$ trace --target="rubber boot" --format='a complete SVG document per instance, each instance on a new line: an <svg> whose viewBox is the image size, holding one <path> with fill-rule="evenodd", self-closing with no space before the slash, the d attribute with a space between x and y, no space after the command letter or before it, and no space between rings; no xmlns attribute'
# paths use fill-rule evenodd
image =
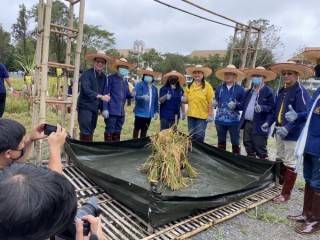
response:
<svg viewBox="0 0 320 240"><path fill-rule="evenodd" d="M273 201L273 202L277 203L281 203L286 202L290 199L291 193L295 183L297 177L297 173L291 168L287 167L286 173L285 173L283 186L281 194L274 198Z"/></svg>
<svg viewBox="0 0 320 240"><path fill-rule="evenodd" d="M247 156L252 158L256 158L256 153L252 152L253 153L247 153Z"/></svg>
<svg viewBox="0 0 320 240"><path fill-rule="evenodd" d="M226 149L226 142L219 142L218 144L218 148L225 151Z"/></svg>
<svg viewBox="0 0 320 240"><path fill-rule="evenodd" d="M232 152L237 155L241 154L240 153L240 146L238 145L232 145Z"/></svg>
<svg viewBox="0 0 320 240"><path fill-rule="evenodd" d="M146 137L147 135L147 130L141 130L140 134L140 138Z"/></svg>
<svg viewBox="0 0 320 240"><path fill-rule="evenodd" d="M80 141L91 142L93 139L93 135L85 134L81 134L80 132Z"/></svg>
<svg viewBox="0 0 320 240"><path fill-rule="evenodd" d="M286 173L287 169L287 167L282 163L281 162L280 168L279 183L281 185L283 185L284 181L284 177ZM280 159L279 159L279 160L283 161Z"/></svg>
<svg viewBox="0 0 320 240"><path fill-rule="evenodd" d="M113 134L112 137L113 141L116 142L120 142L120 134Z"/></svg>
<svg viewBox="0 0 320 240"><path fill-rule="evenodd" d="M140 129L135 129L134 127L133 132L133 139L135 139L139 137L139 135Z"/></svg>
<svg viewBox="0 0 320 240"><path fill-rule="evenodd" d="M306 223L302 224L302 225L295 228L295 231L300 234L312 234L317 232L320 231L320 192L317 192L315 190L312 199L312 203L311 216Z"/></svg>
<svg viewBox="0 0 320 240"><path fill-rule="evenodd" d="M305 222L311 217L312 213L312 202L314 191L311 187L309 183L307 183L305 184L304 193L304 198L303 209L302 214L298 215L288 215L287 218L293 220L297 222Z"/></svg>
<svg viewBox="0 0 320 240"><path fill-rule="evenodd" d="M105 132L104 137L104 141L107 142L112 142L113 138L112 134L106 134Z"/></svg>

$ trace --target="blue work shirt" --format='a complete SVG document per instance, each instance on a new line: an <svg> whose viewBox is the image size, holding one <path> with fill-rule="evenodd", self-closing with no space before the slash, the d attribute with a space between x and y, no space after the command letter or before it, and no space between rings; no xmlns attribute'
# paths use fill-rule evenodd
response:
<svg viewBox="0 0 320 240"><path fill-rule="evenodd" d="M0 93L6 93L6 91L5 87L4 82L5 79L9 78L9 75L7 70L5 66L3 65L5 64L0 63Z"/></svg>
<svg viewBox="0 0 320 240"><path fill-rule="evenodd" d="M92 68L85 71L80 78L81 83L80 92L77 104L78 108L81 108L88 109L96 113L98 112L100 106L101 100L96 98L98 94L103 94L103 90L106 82L106 75L103 73L100 74L97 72Z"/></svg>
<svg viewBox="0 0 320 240"><path fill-rule="evenodd" d="M182 97L184 92L182 88L177 89L179 88L172 89L171 86L163 86L160 90L160 98L167 94L167 93L171 94L171 96L170 100L165 100L165 102L160 104L160 119L175 120L175 116L177 115L179 120L180 116L181 99L181 95Z"/></svg>
<svg viewBox="0 0 320 240"><path fill-rule="evenodd" d="M158 96L158 91L156 87L152 84L151 85L151 89L152 95L148 101L145 100L141 97L144 95L149 95L149 89L148 85L149 84L144 81L138 82L135 87L136 93L136 94L135 98L136 102L134 110L135 116L139 117L150 118L151 118L155 115L153 114L159 111Z"/></svg>
<svg viewBox="0 0 320 240"><path fill-rule="evenodd" d="M117 73L114 74L107 77L107 81L102 95L106 95L110 94L110 101L108 102L103 102L103 110L108 110L110 115L121 116L125 116L125 111L124 107L126 102L126 99L128 99L132 98L129 89L128 82L117 74Z"/></svg>

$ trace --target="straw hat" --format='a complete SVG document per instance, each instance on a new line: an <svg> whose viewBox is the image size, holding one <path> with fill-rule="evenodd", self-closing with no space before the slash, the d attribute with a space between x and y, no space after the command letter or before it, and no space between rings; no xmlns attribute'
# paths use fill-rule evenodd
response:
<svg viewBox="0 0 320 240"><path fill-rule="evenodd" d="M159 72L152 71L154 70L150 67L145 68L147 69L141 69L137 71L137 74L141 75L145 75L144 74L153 76L153 78L155 78L160 77L161 73Z"/></svg>
<svg viewBox="0 0 320 240"><path fill-rule="evenodd" d="M136 66L136 64L135 63L131 63L129 62L124 58L119 58L121 59L116 59L114 63L110 64L109 67L112 71L116 72L118 71L117 68L119 66L123 66L127 67L129 71L134 69Z"/></svg>
<svg viewBox="0 0 320 240"><path fill-rule="evenodd" d="M273 64L270 68L274 71L279 74L281 74L282 71L294 71L298 73L301 79L305 79L310 78L313 74L313 69L310 67L304 64L299 64L295 62L291 61L287 61L289 62Z"/></svg>
<svg viewBox="0 0 320 240"><path fill-rule="evenodd" d="M317 60L320 59L320 50L305 50L302 54L305 59L310 61L314 63L317 63Z"/></svg>
<svg viewBox="0 0 320 240"><path fill-rule="evenodd" d="M185 69L185 71L186 71L188 75L193 76L193 72L198 71L203 72L204 76L204 77L208 77L212 72L212 69L208 67L205 67L201 65L198 65L194 66L190 66Z"/></svg>
<svg viewBox="0 0 320 240"><path fill-rule="evenodd" d="M232 73L236 74L236 80L240 82L241 81L244 79L245 79L245 75L241 70L237 69L234 65L231 64L223 68L219 69L215 72L216 77L223 81L224 81L224 74L227 73Z"/></svg>
<svg viewBox="0 0 320 240"><path fill-rule="evenodd" d="M96 53L90 53L86 55L85 59L91 62L94 62L94 59L98 58L103 59L105 59L108 64L115 62L115 59L113 57L106 55L104 51L101 50Z"/></svg>
<svg viewBox="0 0 320 240"><path fill-rule="evenodd" d="M275 79L277 75L277 73L271 70L268 70L261 66L257 66L259 67L248 69L244 69L243 72L244 72L247 79L251 79L252 77L252 75L260 75L265 77L264 82L267 82Z"/></svg>
<svg viewBox="0 0 320 240"><path fill-rule="evenodd" d="M173 70L173 71L167 73L163 75L162 80L161 78L161 83L164 84L166 84L169 78L175 76L173 77L177 77L180 85L183 86L181 85L185 84L186 80L185 76L181 73L176 71L177 70Z"/></svg>

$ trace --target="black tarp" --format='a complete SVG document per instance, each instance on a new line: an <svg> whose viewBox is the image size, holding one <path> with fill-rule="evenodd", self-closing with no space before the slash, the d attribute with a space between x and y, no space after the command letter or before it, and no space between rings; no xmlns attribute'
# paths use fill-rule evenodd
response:
<svg viewBox="0 0 320 240"><path fill-rule="evenodd" d="M153 150L146 146L149 142L149 138L138 139L118 142L82 142L68 138L66 145L66 151L74 163L94 182L114 198L128 207L153 227L158 226L191 214L199 210L221 206L240 199L264 188L275 180L275 162L250 158L223 151L213 146L199 142L193 142L192 151L188 153L188 160L198 173L197 177L189 183L189 187L174 191L161 186L151 186L146 175L137 170L145 162Z"/></svg>

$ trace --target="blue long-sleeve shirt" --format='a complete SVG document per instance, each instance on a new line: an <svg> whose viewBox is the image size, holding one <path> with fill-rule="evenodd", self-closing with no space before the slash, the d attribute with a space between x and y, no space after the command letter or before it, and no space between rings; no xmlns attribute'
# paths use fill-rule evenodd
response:
<svg viewBox="0 0 320 240"><path fill-rule="evenodd" d="M215 98L218 103L218 108L216 112L215 120L215 124L222 125L238 125L240 120L240 111L242 110L243 106L242 107L244 96L245 98L245 92L244 88L240 85L236 83L230 88L228 89L227 85L224 83L219 86L218 87L215 92ZM237 102L236 103L236 107L235 109L231 109L226 105L231 101Z"/></svg>
<svg viewBox="0 0 320 240"><path fill-rule="evenodd" d="M158 91L156 87L152 84L151 87L152 94L151 95L150 100L147 101L142 98L142 96L147 95L149 95L149 90L148 83L142 81L138 83L137 83L135 87L136 94L135 98L136 102L134 110L135 116L147 118L151 118L155 115L153 114L159 111L158 95ZM150 103L151 100L151 105Z"/></svg>
<svg viewBox="0 0 320 240"><path fill-rule="evenodd" d="M172 89L171 86L163 86L160 90L160 98L167 94L167 93L171 94L171 96L170 100L165 100L165 102L161 103L160 106L160 119L175 120L175 116L177 115L179 120L180 116L181 98L182 97L184 92L182 88L177 89L179 88Z"/></svg>
<svg viewBox="0 0 320 240"><path fill-rule="evenodd" d="M268 135L268 133L263 132L261 128L261 127L265 122L269 122L272 121L274 108L275 106L275 95L272 89L268 86L264 85L260 90L258 94L256 102L261 108L261 112L258 113L256 112L253 113L253 134L258 135ZM246 91L246 93L243 104L243 112L240 121L239 127L242 129L244 128L245 116L245 114L248 109L249 103L252 96L254 89L250 89Z"/></svg>
<svg viewBox="0 0 320 240"><path fill-rule="evenodd" d="M99 109L101 101L100 99L97 99L97 95L103 93L103 91L106 81L106 75L103 73L100 74L97 72L92 68L85 71L80 78L81 83L80 92L78 99L77 106L80 108L88 109L92 111L97 113Z"/></svg>
<svg viewBox="0 0 320 240"><path fill-rule="evenodd" d="M116 73L107 77L107 81L104 88L103 95L107 95L110 94L110 101L108 102L103 102L103 110L108 110L110 115L120 116L124 116L125 115L125 111L124 107L126 102L126 99L128 99L132 98L129 89L128 82Z"/></svg>

